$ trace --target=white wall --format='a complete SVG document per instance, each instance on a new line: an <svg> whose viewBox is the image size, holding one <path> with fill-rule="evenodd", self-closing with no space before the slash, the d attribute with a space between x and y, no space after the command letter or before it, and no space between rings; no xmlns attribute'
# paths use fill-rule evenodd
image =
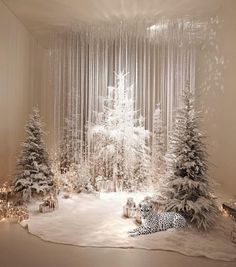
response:
<svg viewBox="0 0 236 267"><path fill-rule="evenodd" d="M32 106L38 104L40 105L40 99L42 83L42 66L45 54L44 51L37 42L25 28L22 24L6 7L0 0L0 182L9 179L12 175L14 171L16 160L16 155L19 148L19 144L23 137L24 131L24 125L27 119Z"/></svg>
<svg viewBox="0 0 236 267"><path fill-rule="evenodd" d="M207 136L208 151L210 155L209 160L216 166L211 166L210 170L210 174L215 180L219 182L218 190L222 190L226 193L236 196L236 0L225 0L217 14L221 22L217 37L217 42L219 45L219 52L218 56L221 55L224 57L224 67L222 73L224 90L222 92L215 87L213 80L212 83L211 90L207 93L203 93L201 96L204 108L204 110L208 110L208 113L205 113L204 126Z"/></svg>

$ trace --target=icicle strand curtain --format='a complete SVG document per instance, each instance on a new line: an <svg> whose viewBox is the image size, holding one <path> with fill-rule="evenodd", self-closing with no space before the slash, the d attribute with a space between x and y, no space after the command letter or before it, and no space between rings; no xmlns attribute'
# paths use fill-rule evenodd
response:
<svg viewBox="0 0 236 267"><path fill-rule="evenodd" d="M137 23L121 23L108 25L92 26L83 25L68 32L55 33L52 37L50 58L51 64L52 85L54 89L54 122L55 146L60 139L64 125L64 118L75 120L74 127L75 135L79 137L81 141L74 144L82 154L86 145L88 157L92 146L86 137L95 119L95 112L102 110L103 98L107 96L107 87L115 84L115 73L124 70L127 74L127 85L134 84L135 92L135 107L145 118L145 127L152 132L153 114L157 103L161 103L162 114L166 127L166 141L172 127L175 111L179 104L182 90L188 82L193 91L195 86L195 48L198 41L201 28L198 23L186 20L164 20L154 24L142 22Z"/></svg>

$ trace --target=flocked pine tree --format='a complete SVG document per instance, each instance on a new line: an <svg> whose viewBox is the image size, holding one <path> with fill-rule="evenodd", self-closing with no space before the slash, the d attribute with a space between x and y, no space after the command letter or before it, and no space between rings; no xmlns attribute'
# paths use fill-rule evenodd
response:
<svg viewBox="0 0 236 267"><path fill-rule="evenodd" d="M62 135L60 143L60 150L59 157L60 167L60 171L62 174L68 172L76 160L76 154L75 147L77 147L73 144L77 141L78 142L80 141L76 139L74 127L75 121L74 123L72 119L65 118L65 124Z"/></svg>
<svg viewBox="0 0 236 267"><path fill-rule="evenodd" d="M29 120L25 127L26 137L26 141L22 143L22 150L18 159L18 169L17 173L16 178L13 183L14 191L22 193L24 200L29 200L32 194L45 194L49 192L54 188L53 175L52 171L51 171L48 153L47 153L43 139L43 135L42 124L40 119L39 110L34 108Z"/></svg>
<svg viewBox="0 0 236 267"><path fill-rule="evenodd" d="M142 188L142 190L148 189L152 184L152 176L151 167L152 169L151 162L150 149L147 144L147 140L144 135L143 137L141 130L139 133L140 137L138 143L135 144L136 155L135 166L134 171L135 169L135 174L134 174L136 182L137 188L138 189ZM144 129L144 120L141 116L138 124L141 129Z"/></svg>
<svg viewBox="0 0 236 267"><path fill-rule="evenodd" d="M152 153L152 166L153 176L155 180L155 185L163 175L165 171L165 150L166 152L164 129L164 124L162 119L162 115L161 111L160 104L158 104L157 107L154 112L153 117L153 124Z"/></svg>
<svg viewBox="0 0 236 267"><path fill-rule="evenodd" d="M69 191L77 191L79 187L83 186L86 184L90 183L91 176L90 171L90 162L87 160L85 160L85 155L87 148L86 146L82 147L81 144L81 138L80 133L77 129L78 120L78 116L71 114L70 119L66 118L65 120L65 124L61 138L60 143L60 147L59 156L55 157L54 164L54 168L58 174L58 182L60 185L61 189ZM86 137L86 131L85 134Z"/></svg>
<svg viewBox="0 0 236 267"><path fill-rule="evenodd" d="M177 112L175 127L171 136L167 158L167 173L162 188L161 192L165 199L165 210L170 211L176 211L182 214L192 225L201 230L208 230L213 226L218 211L217 206L212 194L212 188L210 180L207 173L208 167L206 148L203 141L203 136L199 128L200 120L199 113L195 111L194 104L194 97L189 88L186 88L183 95L183 107Z"/></svg>
<svg viewBox="0 0 236 267"><path fill-rule="evenodd" d="M99 169L102 174L108 179L112 180L114 184L114 190L116 190L118 184L122 183L125 190L133 190L145 180L149 178L150 166L149 162L150 158L146 144L149 134L142 124L143 119L134 108L134 97L133 86L127 86L125 74L122 72L116 75L116 85L113 87L108 87L108 96L104 102L103 112L97 114L98 120L91 130L95 147L95 168Z"/></svg>

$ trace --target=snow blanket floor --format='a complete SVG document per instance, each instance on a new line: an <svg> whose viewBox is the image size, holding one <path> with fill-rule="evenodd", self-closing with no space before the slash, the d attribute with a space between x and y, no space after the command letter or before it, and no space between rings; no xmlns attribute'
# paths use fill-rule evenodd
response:
<svg viewBox="0 0 236 267"><path fill-rule="evenodd" d="M127 231L136 227L135 220L124 218L122 214L123 205L126 203L127 197L134 197L136 203L142 200L145 195L122 193L104 193L99 195L92 195L84 194L74 195L68 199L59 198L59 209L51 213L42 214L38 212L38 204L30 206L30 218L28 221L28 228L29 232L40 237L44 240L53 242L80 246L132 248L175 251L190 256L204 256L213 259L229 261L236 259L236 245L230 241L230 234L232 227L232 223L230 219L222 216L219 219L214 230L208 233L200 233L196 231L188 229L182 230L173 230L135 237L129 237Z"/></svg>

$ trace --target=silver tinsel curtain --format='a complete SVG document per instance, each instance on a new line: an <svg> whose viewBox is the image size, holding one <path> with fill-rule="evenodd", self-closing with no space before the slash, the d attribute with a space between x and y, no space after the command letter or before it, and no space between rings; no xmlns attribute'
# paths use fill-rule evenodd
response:
<svg viewBox="0 0 236 267"><path fill-rule="evenodd" d="M186 19L164 20L151 22L139 20L132 22L121 22L109 24L91 25L82 25L75 27L69 31L61 31L53 35L51 39L50 61L51 65L51 82L54 92L54 134L55 146L57 146L65 126L65 118L72 120L73 130L80 141L75 140L73 145L82 154L86 145L86 154L88 158L92 147L87 136L95 119L94 114L102 109L103 97L107 96L107 87L114 85L116 73L124 70L127 74L127 86L134 84L135 92L135 107L145 118L145 127L152 132L153 114L157 103L161 104L163 120L165 124L166 138L167 144L169 134L172 128L176 110L180 103L181 90L188 84L193 91L195 87L196 47L201 40L204 30L204 24Z"/></svg>

